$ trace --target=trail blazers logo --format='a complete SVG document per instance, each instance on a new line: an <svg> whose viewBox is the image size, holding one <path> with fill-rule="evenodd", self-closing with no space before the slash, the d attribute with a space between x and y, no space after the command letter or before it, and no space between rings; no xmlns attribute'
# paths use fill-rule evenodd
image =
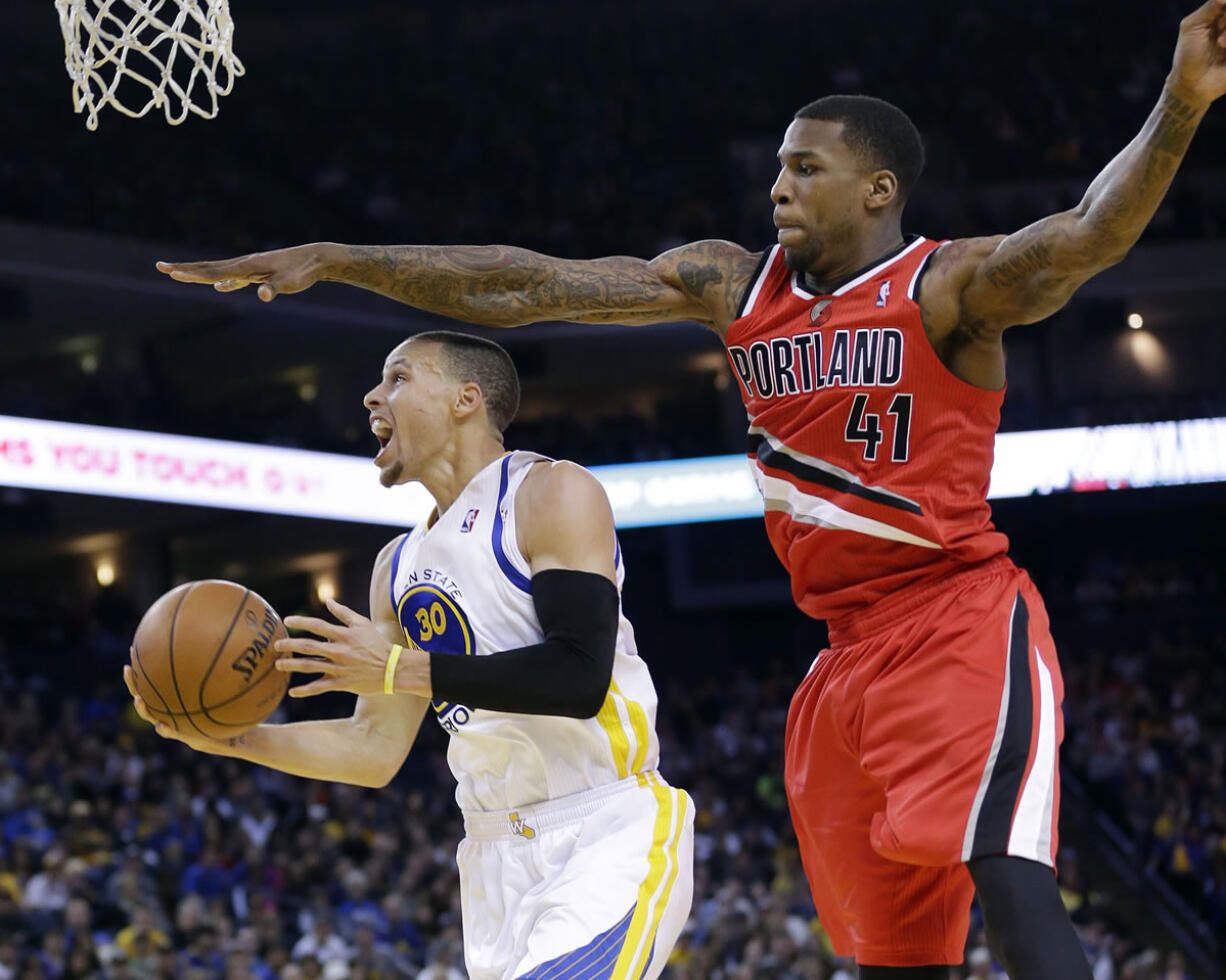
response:
<svg viewBox="0 0 1226 980"><path fill-rule="evenodd" d="M832 299L825 298L818 301L812 308L810 314L810 322L819 326L828 320L831 314Z"/></svg>

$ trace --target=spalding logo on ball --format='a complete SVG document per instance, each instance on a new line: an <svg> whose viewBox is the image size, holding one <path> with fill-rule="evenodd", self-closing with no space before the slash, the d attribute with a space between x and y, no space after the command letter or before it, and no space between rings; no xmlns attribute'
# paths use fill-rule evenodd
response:
<svg viewBox="0 0 1226 980"><path fill-rule="evenodd" d="M265 657L274 634L280 624L279 617L265 604L263 621L256 627L257 615L250 609L246 609L244 615L249 627L257 629L258 634L230 665L231 669L243 675L247 682L251 680Z"/></svg>
<svg viewBox="0 0 1226 980"><path fill-rule="evenodd" d="M289 676L275 669L275 641L288 635L278 615L257 593L236 583L220 580L203 580L182 584L159 598L142 617L132 645L131 658L136 687L151 717L174 728L222 739L236 736L266 720L281 702L288 687Z"/></svg>

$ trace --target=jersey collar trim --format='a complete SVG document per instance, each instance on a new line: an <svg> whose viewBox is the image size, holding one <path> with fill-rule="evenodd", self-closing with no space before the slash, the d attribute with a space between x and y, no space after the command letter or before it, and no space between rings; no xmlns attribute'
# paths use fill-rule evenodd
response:
<svg viewBox="0 0 1226 980"><path fill-rule="evenodd" d="M799 272L792 272L791 287L794 294L806 300L815 299L821 296L840 296L873 277L895 262L900 260L928 240L922 236L914 236L911 240L889 255L870 266L864 271L855 274L853 278L829 293L813 293L804 286Z"/></svg>

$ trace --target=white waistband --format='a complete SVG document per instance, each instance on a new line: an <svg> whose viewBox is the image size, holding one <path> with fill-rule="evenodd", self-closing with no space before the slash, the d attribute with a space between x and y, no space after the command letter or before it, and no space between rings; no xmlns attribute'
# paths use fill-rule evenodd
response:
<svg viewBox="0 0 1226 980"><path fill-rule="evenodd" d="M553 829L582 819L595 812L611 798L636 788L650 786L668 786L655 770L626 777L618 781L565 796L508 810L484 811L467 811L463 813L465 834L471 840L491 840L518 837L530 839L538 833Z"/></svg>

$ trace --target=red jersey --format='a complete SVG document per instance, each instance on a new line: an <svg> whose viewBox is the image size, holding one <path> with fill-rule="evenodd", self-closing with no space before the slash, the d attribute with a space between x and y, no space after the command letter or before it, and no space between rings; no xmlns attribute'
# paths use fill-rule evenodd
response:
<svg viewBox="0 0 1226 980"><path fill-rule="evenodd" d="M838 619L862 609L897 589L1006 552L1008 539L994 528L986 499L1004 391L985 391L957 378L937 357L922 325L916 292L925 264L940 243L918 237L828 294L811 294L800 275L787 269L781 245L767 252L724 339L749 415L749 459L765 503L766 527L772 546L791 576L793 596L800 609L819 619Z"/></svg>

